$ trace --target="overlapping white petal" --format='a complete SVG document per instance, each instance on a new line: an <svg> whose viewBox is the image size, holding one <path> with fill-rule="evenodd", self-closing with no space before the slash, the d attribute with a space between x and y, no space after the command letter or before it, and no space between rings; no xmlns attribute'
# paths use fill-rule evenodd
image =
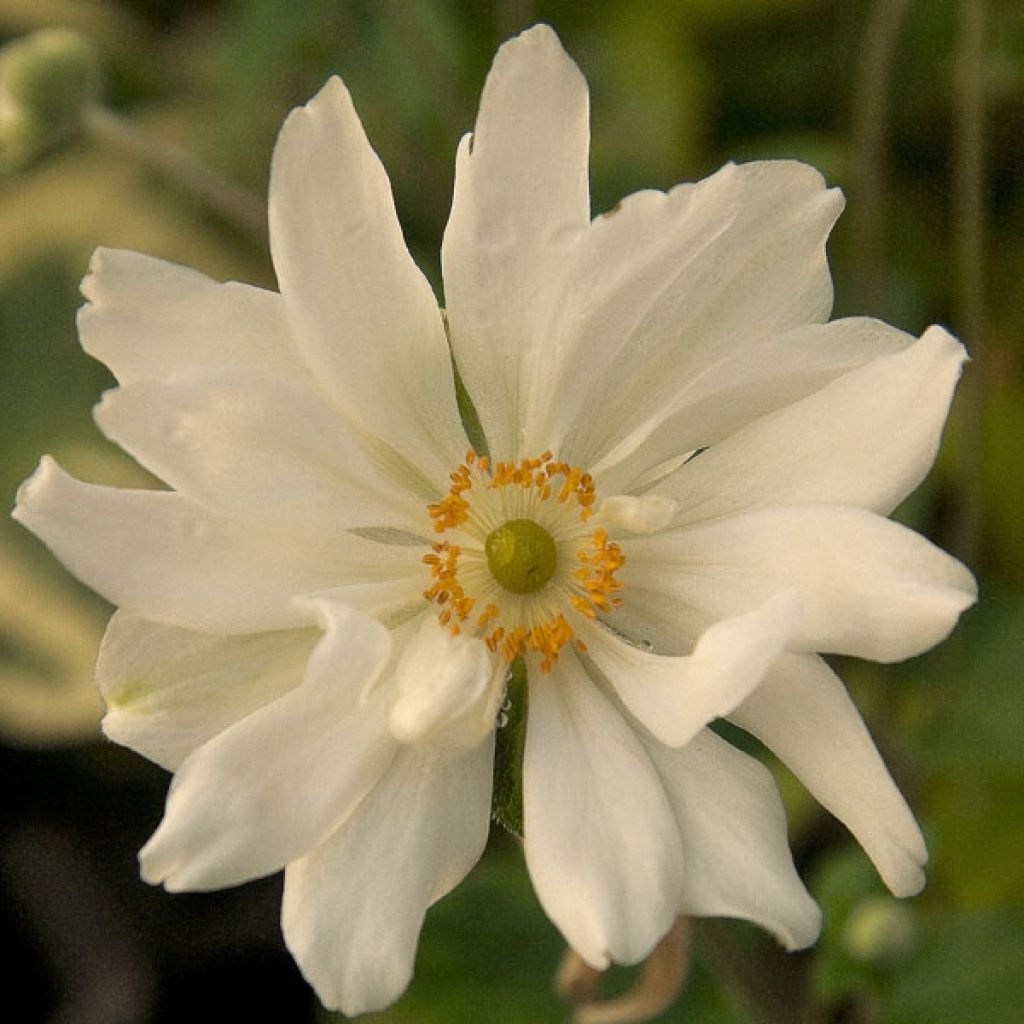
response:
<svg viewBox="0 0 1024 1024"><path fill-rule="evenodd" d="M548 369L559 340L546 329L560 294L559 285L577 239L589 221L588 157L589 139L589 102L586 82L549 27L540 24L501 46L487 78L473 135L464 138L458 152L453 203L442 250L446 306L456 362L476 406L492 451L513 460L545 450L547 441L533 451L525 450L523 431L537 424L538 411L535 379Z"/></svg>
<svg viewBox="0 0 1024 1024"><path fill-rule="evenodd" d="M625 494L614 494L600 503L598 522L614 530L623 530L633 533L651 533L661 531L671 523L679 505L674 499L655 494L636 496Z"/></svg>
<svg viewBox="0 0 1024 1024"><path fill-rule="evenodd" d="M493 738L473 749L440 749L428 746L405 747L371 793L336 832L286 870L281 922L288 948L326 1006L350 1015L379 1010L399 997L412 975L416 944L427 907L457 885L480 857L487 839L490 816Z"/></svg>
<svg viewBox="0 0 1024 1024"><path fill-rule="evenodd" d="M565 456L600 471L678 410L722 391L729 393L732 368L744 358L766 363L757 352L763 339L827 319L833 297L823 244L843 202L814 169L791 161L730 165L700 183L676 187L668 194L644 192L631 197L605 217L597 218L578 247L554 321L546 326L559 357L556 371L543 376L550 387L536 429ZM754 387L755 406L766 388ZM787 385L776 384L782 401Z"/></svg>
<svg viewBox="0 0 1024 1024"><path fill-rule="evenodd" d="M474 136L463 141L457 166L455 198L444 245L446 297L456 359L480 409L493 448L516 455L552 446L571 461L599 468L621 460L682 406L707 404L669 432L682 438L694 435L703 413L722 410L723 421L710 424L695 445L722 435L730 417L752 417L814 388L846 368L841 356L824 372L819 358L789 360L790 374L778 368L778 335L826 319L833 297L823 244L843 202L812 168L789 161L730 166L699 184L678 186L669 193L640 192L588 225L586 160L588 105L585 84L551 32L541 25L503 46L487 82ZM755 382L746 412L736 406L733 375ZM743 367L762 338L768 349L760 363L769 370L767 380Z"/></svg>
<svg viewBox="0 0 1024 1024"><path fill-rule="evenodd" d="M402 625L423 612L422 589L422 573L415 572L422 565L408 565L402 573L395 571L398 562L392 564L392 576L375 579L356 579L351 582L307 594L294 600L299 610L314 607L316 602L345 605L390 625ZM363 550L370 556L381 550L382 545L374 544ZM404 552L398 553L397 558L408 557L409 553L419 554L416 548L406 547ZM386 569L388 565L387 559L395 552L385 552L382 556Z"/></svg>
<svg viewBox="0 0 1024 1024"><path fill-rule="evenodd" d="M729 718L758 738L799 777L816 799L849 828L871 858L884 881L897 897L913 895L924 885L922 866L928 858L924 842L912 813L893 782L861 718L842 683L819 657L787 655L780 659L763 684Z"/></svg>
<svg viewBox="0 0 1024 1024"><path fill-rule="evenodd" d="M629 601L615 612L614 627L630 645L670 657L684 657L690 654L703 633L714 625L714 619L706 613L680 605L663 592L630 586Z"/></svg>
<svg viewBox="0 0 1024 1024"><path fill-rule="evenodd" d="M643 745L617 709L598 689L574 656L562 656L551 673L530 679L523 781L524 847L529 873L542 906L582 959L601 970L611 961L633 964L646 956L671 925L678 913L683 867L682 850L676 822L663 787Z"/></svg>
<svg viewBox="0 0 1024 1024"><path fill-rule="evenodd" d="M800 621L800 603L793 593L785 592L768 599L760 609L717 622L702 634L691 655L682 657L662 656L628 644L596 624L584 632L588 658L613 687L629 711L663 743L676 747L687 744L710 722L729 713L754 690L775 658L782 652Z"/></svg>
<svg viewBox="0 0 1024 1024"><path fill-rule="evenodd" d="M373 443L358 436L319 392L247 369L229 373L194 374L165 383L143 381L107 392L94 414L104 433L177 491L215 512L245 521L299 525L335 532L338 527L393 527L425 533L416 476L410 475L406 490L390 474L391 467L377 465Z"/></svg>
<svg viewBox="0 0 1024 1024"><path fill-rule="evenodd" d="M898 353L914 342L913 337L878 321L865 318L850 318L822 324L812 324L765 336L738 349L726 341L704 351L689 377L682 379L671 400L655 408L633 428L624 430L594 468L604 489L632 491L658 467L683 454L718 443L757 418L806 397L838 377L877 358Z"/></svg>
<svg viewBox="0 0 1024 1024"><path fill-rule="evenodd" d="M658 490L679 500L678 522L693 522L756 506L812 502L858 506L887 514L919 484L933 463L954 388L966 357L963 346L940 327L932 327L914 344L900 352L878 358L846 374L809 397L762 417L686 464L660 486Z"/></svg>
<svg viewBox="0 0 1024 1024"><path fill-rule="evenodd" d="M162 883L171 891L222 888L269 874L302 856L338 827L371 789L394 757L396 746L386 727L386 689L375 690L365 701L359 698L386 666L392 644L387 630L375 621L345 607L319 605L326 632L310 658L302 684L232 726L188 756L175 774L162 823L139 855L143 877L152 884Z"/></svg>
<svg viewBox="0 0 1024 1024"><path fill-rule="evenodd" d="M120 383L169 380L177 376L253 370L278 380L309 381L308 371L292 341L279 294L236 282L221 284L192 269L129 251L101 248L95 252L81 290L89 302L78 313L79 336L84 349L109 367Z"/></svg>
<svg viewBox="0 0 1024 1024"><path fill-rule="evenodd" d="M675 601L703 610L714 617L728 617L756 606L780 591L793 591L802 598L802 611L790 645L792 649L843 653L889 662L918 654L947 637L961 612L977 598L973 576L959 563L919 535L898 524L858 508L806 505L762 508L708 522L689 529L636 539L630 546L631 574L645 588L659 587Z"/></svg>
<svg viewBox="0 0 1024 1024"><path fill-rule="evenodd" d="M408 574L419 553L408 547L373 543L341 530L319 535L300 528L270 528L216 515L175 492L119 489L83 483L67 475L48 457L20 490L14 517L38 535L73 573L111 602L142 617L195 630L237 633L294 628L310 623L309 613L292 601L294 597L328 589L342 581L386 581Z"/></svg>
<svg viewBox="0 0 1024 1024"><path fill-rule="evenodd" d="M269 214L272 254L288 320L300 348L317 376L345 412L431 479L441 479L466 448L466 437L458 416L450 357L440 310L430 287L405 247L386 173L368 142L344 84L333 77L313 100L290 114L279 136L272 163Z"/></svg>
<svg viewBox="0 0 1024 1024"><path fill-rule="evenodd" d="M98 658L95 678L108 707L102 725L107 737L174 771L190 753L251 713L281 696L301 683L305 664L319 635L314 629L229 636L199 632L153 623L118 610L108 625Z"/></svg>
<svg viewBox="0 0 1024 1024"><path fill-rule="evenodd" d="M507 667L500 658L491 657L482 640L464 635L453 636L433 615L426 614L413 638L406 643L395 671L395 698L389 714L389 725L394 735L403 743L433 742L475 747L493 733L499 704L502 698Z"/></svg>
<svg viewBox="0 0 1024 1024"><path fill-rule="evenodd" d="M820 911L797 876L788 845L785 811L771 775L764 766L705 729L684 747L672 750L649 738L644 743L663 783L679 825L684 866L681 912L689 915L738 917L750 920L773 932L788 949L804 948L816 940L820 926Z"/></svg>

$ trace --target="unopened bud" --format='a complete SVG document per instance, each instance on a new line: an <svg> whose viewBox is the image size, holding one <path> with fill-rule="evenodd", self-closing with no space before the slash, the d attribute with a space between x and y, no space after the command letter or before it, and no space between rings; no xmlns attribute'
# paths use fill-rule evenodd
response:
<svg viewBox="0 0 1024 1024"><path fill-rule="evenodd" d="M80 126L84 112L100 98L101 74L98 54L90 41L78 33L67 29L46 29L11 42L0 50L0 161L9 168L23 165L48 148L71 136Z"/></svg>
<svg viewBox="0 0 1024 1024"><path fill-rule="evenodd" d="M894 964L904 959L917 945L919 937L919 926L914 910L887 897L876 897L863 900L853 910L843 931L843 944L850 955L864 963L883 964Z"/></svg>
<svg viewBox="0 0 1024 1024"><path fill-rule="evenodd" d="M18 170L30 163L47 144L47 137L38 128L35 121L22 113L19 109L9 107L0 101L0 173Z"/></svg>

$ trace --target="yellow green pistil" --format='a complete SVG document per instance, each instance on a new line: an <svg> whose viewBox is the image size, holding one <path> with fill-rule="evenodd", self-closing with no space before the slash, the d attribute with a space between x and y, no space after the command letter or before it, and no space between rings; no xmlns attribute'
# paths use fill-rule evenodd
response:
<svg viewBox="0 0 1024 1024"><path fill-rule="evenodd" d="M494 578L505 590L518 595L535 593L546 585L554 575L557 563L557 550L551 534L531 519L521 518L507 521L488 535L485 541L485 552L489 569Z"/></svg>

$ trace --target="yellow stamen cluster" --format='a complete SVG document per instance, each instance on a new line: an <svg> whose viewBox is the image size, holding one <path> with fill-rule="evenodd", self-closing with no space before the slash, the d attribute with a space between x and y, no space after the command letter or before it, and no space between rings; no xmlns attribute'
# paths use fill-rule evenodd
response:
<svg viewBox="0 0 1024 1024"><path fill-rule="evenodd" d="M613 574L624 564L625 559L618 545L608 541L606 531L602 528L597 528L591 536L592 550L580 550L576 556L581 565L572 575L586 595L572 595L569 600L578 611L590 618L595 618L598 611L607 612L621 606L622 600L617 594L623 587Z"/></svg>
<svg viewBox="0 0 1024 1024"><path fill-rule="evenodd" d="M477 598L467 593L459 577L463 547L446 539L433 544L431 552L422 558L433 578L423 597L440 605L439 621L456 635L468 627L508 661L532 651L540 655L540 670L549 672L561 649L571 641L582 652L585 648L562 611L547 607L540 622L509 622L510 612L530 606L535 611L528 616L534 619L538 605L508 596L513 607L503 612L497 603L489 602L479 611ZM450 493L427 509L437 534L459 527L485 535L496 523L480 521L480 507L474 508L471 491L476 487L495 490L516 488L521 493L527 507L537 509L548 501L576 510L575 522L585 523L592 515L596 498L592 475L555 459L549 450L538 457L493 464L470 449L464 461L451 475ZM605 530L601 528L577 537L584 544L574 553L579 566L561 580L553 580L549 587L557 589L575 610L592 619L621 605L621 584L614 575L625 559L618 545L609 541Z"/></svg>
<svg viewBox="0 0 1024 1024"><path fill-rule="evenodd" d="M594 483L591 475L560 461L555 461L551 452L546 450L539 458L523 459L518 463L497 462L489 486L493 488L515 486L527 491L533 489L542 502L554 497L556 501L563 504L571 500L578 506L581 521L586 521L591 515L595 499ZM555 490L555 479L558 475L563 478L561 485ZM467 455L467 463L472 463L470 451Z"/></svg>
<svg viewBox="0 0 1024 1024"><path fill-rule="evenodd" d="M455 636L460 632L460 623L467 619L475 604L475 600L467 596L458 580L457 569L461 548L446 541L432 544L432 553L423 556L422 561L430 567L433 582L424 592L424 597L439 604L442 608L439 618L442 625L449 626Z"/></svg>
<svg viewBox="0 0 1024 1024"><path fill-rule="evenodd" d="M537 458L523 458L519 463L497 462L488 480L486 476L490 467L488 458L469 450L463 463L449 475L452 485L448 494L439 503L428 505L428 513L434 521L434 532L439 533L464 523L470 514L470 504L464 494L472 489L474 472L491 489L514 486L526 491L533 490L540 500L546 501L552 498L563 504L571 500L579 509L581 521L586 521L592 513L595 500L593 476L563 462L554 460L552 452L547 451ZM563 478L556 491L555 479L558 475Z"/></svg>
<svg viewBox="0 0 1024 1024"><path fill-rule="evenodd" d="M472 472L471 468L476 460L476 467L479 474L486 473L489 464L486 456L477 459L474 450L468 450L465 462L449 475L452 483L449 493L439 503L428 505L428 513L434 521L434 532L441 533L448 529L463 524L468 517L470 508L469 502L463 497L463 493L471 489L473 485Z"/></svg>
<svg viewBox="0 0 1024 1024"><path fill-rule="evenodd" d="M569 623L560 612L538 626L528 627L518 625L501 640L501 651L508 662L530 650L541 654L540 668L544 672L550 671L562 647L573 638L573 632ZM498 649L498 642L491 637L485 637L485 641L493 652ZM577 639L575 643L578 650L585 651L585 645Z"/></svg>

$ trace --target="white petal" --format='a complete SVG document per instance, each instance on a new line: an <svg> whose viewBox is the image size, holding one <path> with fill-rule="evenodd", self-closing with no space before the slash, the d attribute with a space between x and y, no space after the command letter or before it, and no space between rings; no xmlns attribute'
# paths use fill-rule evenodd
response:
<svg viewBox="0 0 1024 1024"><path fill-rule="evenodd" d="M458 417L450 356L441 315L432 290L406 250L385 171L368 143L345 86L334 77L309 104L290 113L280 134L272 162L269 217L272 254L289 321L301 350L343 410L431 476L444 478L465 451L467 441Z"/></svg>
<svg viewBox="0 0 1024 1024"><path fill-rule="evenodd" d="M658 490L680 500L678 521L691 522L758 505L812 502L853 505L888 513L921 482L934 460L953 390L966 357L963 346L941 328L932 327L913 345L900 353L884 356L850 372L809 397L754 422L684 465Z"/></svg>
<svg viewBox="0 0 1024 1024"><path fill-rule="evenodd" d="M797 775L817 800L849 828L872 860L883 879L896 896L909 896L919 891L925 882L921 866L928 860L924 842L913 815L889 775L864 724L840 680L818 657L786 655L758 689L729 718L759 739Z"/></svg>
<svg viewBox="0 0 1024 1024"><path fill-rule="evenodd" d="M352 1015L379 1010L397 999L411 978L417 941L427 907L457 885L481 855L487 839L490 815L493 739L470 751L417 747L404 747L384 776L351 817L318 848L287 868L281 918L286 944L325 1006Z"/></svg>
<svg viewBox="0 0 1024 1024"><path fill-rule="evenodd" d="M630 197L590 226L567 270L552 321L544 325L545 361L543 376L549 387L546 422L537 424L539 434L566 459L595 469L634 431L641 438L681 407L706 401L705 416L715 417L717 392L729 393L734 375L757 379L741 368L744 361L767 363L756 354L765 338L828 318L833 292L825 255L825 240L844 203L813 168L789 160L729 166L702 182L678 186L667 194L644 192Z"/></svg>
<svg viewBox="0 0 1024 1024"><path fill-rule="evenodd" d="M108 707L102 728L109 738L174 771L187 755L228 727L297 686L318 634L313 630L262 633L239 636L207 634L149 622L120 611L113 616L104 637L96 668L96 680Z"/></svg>
<svg viewBox="0 0 1024 1024"><path fill-rule="evenodd" d="M358 696L384 668L390 651L390 636L383 626L343 606L321 606L326 634L311 655L303 684L239 722L203 746L184 761L172 783L163 822L139 854L143 878L152 884L163 883L170 891L223 888L272 873L306 853L336 828L374 785L393 758L396 746L387 733L382 690L362 704Z"/></svg>
<svg viewBox="0 0 1024 1024"><path fill-rule="evenodd" d="M35 474L21 487L13 517L35 533L76 576L110 601L144 618L208 632L243 633L307 625L309 613L293 603L294 596L325 590L340 583L408 577L416 556L414 548L373 543L340 530L328 535L302 530L269 529L224 518L206 511L175 492L118 489L83 483L67 475L50 458L44 458Z"/></svg>
<svg viewBox="0 0 1024 1024"><path fill-rule="evenodd" d="M865 318L849 318L822 324L812 324L765 337L739 348L724 343L703 354L703 359L667 402L653 409L649 417L621 435L593 469L602 489L633 491L652 469L682 454L716 444L761 416L813 394L838 377L877 358L901 352L914 343L914 337L881 322Z"/></svg>
<svg viewBox="0 0 1024 1024"><path fill-rule="evenodd" d="M960 563L911 530L863 509L811 505L757 509L687 529L631 541L628 568L644 589L656 584L678 601L704 610L715 617L728 617L753 608L779 591L794 591L802 597L802 615L790 649L849 654L886 662L908 658L930 648L949 635L960 613L977 599L974 578ZM628 594L630 576L621 574Z"/></svg>
<svg viewBox="0 0 1024 1024"><path fill-rule="evenodd" d="M637 497L626 495L613 495L603 501L600 507L598 521L612 527L635 533L648 533L657 532L668 526L678 509L678 501L659 495L648 495Z"/></svg>
<svg viewBox="0 0 1024 1024"><path fill-rule="evenodd" d="M442 247L446 304L456 362L479 414L493 455L516 460L523 439L519 431L529 414L533 371L543 369L530 359L543 360L553 339L542 330L563 269L576 237L589 222L588 176L589 106L586 82L549 27L540 24L501 46L487 79L473 136L464 138L458 154L453 204Z"/></svg>
<svg viewBox="0 0 1024 1024"><path fill-rule="evenodd" d="M507 667L502 659L492 657L481 640L462 634L454 636L431 613L423 616L419 630L405 646L395 672L396 698L389 715L389 726L394 736L402 743L437 742L476 747L494 730L497 712L502 696Z"/></svg>
<svg viewBox="0 0 1024 1024"><path fill-rule="evenodd" d="M411 572L398 575L388 575L378 580L359 581L299 596L292 601L299 609L307 609L318 601L343 604L360 611L390 626L404 625L408 620L424 612L422 564L416 550L412 548L413 560L409 568ZM397 570L397 563L393 563L392 568Z"/></svg>
<svg viewBox="0 0 1024 1024"><path fill-rule="evenodd" d="M686 744L714 719L727 715L759 684L769 666L784 648L800 618L800 605L791 593L774 596L755 611L715 623L700 637L691 655L684 657L664 657L629 645L594 623L582 631L589 657L614 688L628 709L662 742L674 747Z"/></svg>
<svg viewBox="0 0 1024 1024"><path fill-rule="evenodd" d="M773 779L765 767L705 729L682 749L669 749L651 739L644 744L661 777L679 824L685 866L681 912L689 915L742 917L774 933L788 950L799 949L812 944L819 934L821 913L797 876L788 845L786 815Z"/></svg>
<svg viewBox="0 0 1024 1024"><path fill-rule="evenodd" d="M419 497L399 487L375 462L372 450L315 390L240 370L235 373L182 377L171 383L142 382L108 392L94 414L103 432L169 485L211 510L248 520L308 525L321 529L342 526L395 526L428 534L426 507Z"/></svg>
<svg viewBox="0 0 1024 1024"><path fill-rule="evenodd" d="M617 710L587 676L575 656L562 656L551 672L530 678L523 784L525 857L541 905L572 946L589 965L602 970L609 962L634 963L643 959L671 926L678 912L682 859L678 829L660 781L640 741Z"/></svg>
<svg viewBox="0 0 1024 1024"><path fill-rule="evenodd" d="M246 369L280 379L307 379L307 372L290 336L278 294L235 282L221 284L196 271L132 252L101 248L95 252L81 290L89 301L78 313L78 326L83 349L106 364L122 384L143 380L167 380L183 373L216 372Z"/></svg>

